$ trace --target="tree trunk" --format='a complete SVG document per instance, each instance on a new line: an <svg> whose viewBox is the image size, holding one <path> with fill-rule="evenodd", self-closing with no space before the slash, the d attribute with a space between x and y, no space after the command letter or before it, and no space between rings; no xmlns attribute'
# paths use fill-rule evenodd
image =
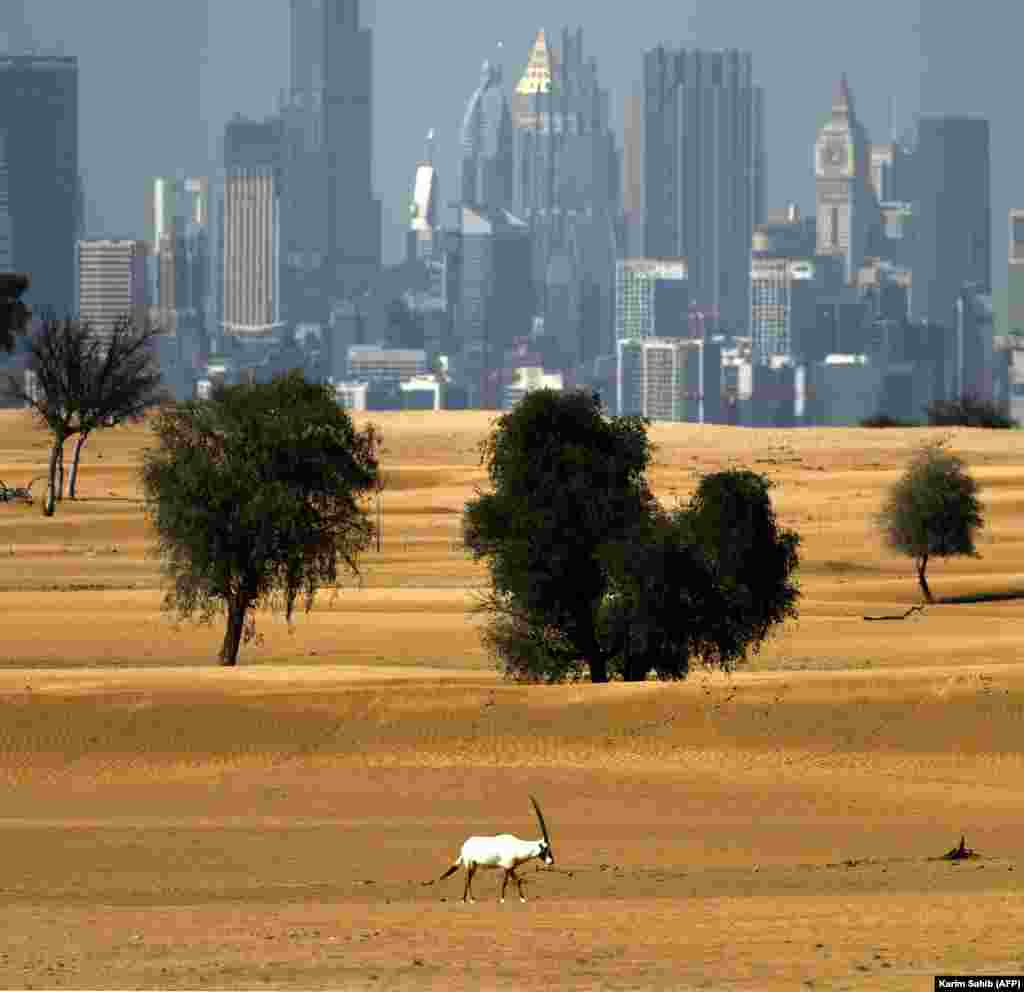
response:
<svg viewBox="0 0 1024 992"><path fill-rule="evenodd" d="M48 468L48 483L43 508L44 515L51 516L55 513L56 493L56 479L59 454L62 449L63 441L59 439L54 441L50 456Z"/></svg>
<svg viewBox="0 0 1024 992"><path fill-rule="evenodd" d="M222 666L235 666L244 626L248 603L244 595L239 593L230 600L228 605L227 628L219 659Z"/></svg>
<svg viewBox="0 0 1024 992"><path fill-rule="evenodd" d="M64 443L62 440L58 452L57 472L56 501L62 501L64 490Z"/></svg>
<svg viewBox="0 0 1024 992"><path fill-rule="evenodd" d="M80 435L76 441L72 465L69 478L68 489L68 499L75 499L79 464L81 451L85 444L88 436L87 432Z"/></svg>
<svg viewBox="0 0 1024 992"><path fill-rule="evenodd" d="M919 581L925 600L930 604L935 603L926 579L925 574L929 556L925 554L917 561L917 568Z"/></svg>

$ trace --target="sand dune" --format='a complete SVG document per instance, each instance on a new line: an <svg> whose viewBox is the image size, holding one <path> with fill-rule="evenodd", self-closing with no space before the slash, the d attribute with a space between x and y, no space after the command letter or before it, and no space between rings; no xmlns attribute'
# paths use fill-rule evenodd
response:
<svg viewBox="0 0 1024 992"><path fill-rule="evenodd" d="M364 556L363 576L288 625L268 613L257 618L263 644L245 646L235 671L213 664L223 629L175 625L160 612L161 577L139 498L137 468L150 436L141 424L90 438L77 499L48 520L34 507L0 503L0 811L3 987L474 989L924 989L938 972L1023 972L1020 839L1024 834L1024 600L934 606L901 622L866 623L864 614L901 613L919 600L912 564L884 548L872 519L916 444L945 432L871 430L792 431L656 425L652 486L665 504L688 497L702 472L744 464L769 474L780 519L803 534L801 614L732 677L698 671L684 684L529 687L502 682L479 645L478 620L465 613L487 576L459 547L461 506L486 479L478 451L493 414L375 414L384 434L383 547ZM950 441L982 484L987 524L978 558L933 563L928 576L938 597L1024 590L1024 434L953 430ZM536 833L526 795L539 795L552 829L558 872L525 871L531 903L494 904L501 876L477 875L477 906L462 906L460 878L426 889L471 832ZM20 413L0 412L0 479L23 484L46 463L46 438ZM934 860L963 834L984 858L959 864Z"/></svg>

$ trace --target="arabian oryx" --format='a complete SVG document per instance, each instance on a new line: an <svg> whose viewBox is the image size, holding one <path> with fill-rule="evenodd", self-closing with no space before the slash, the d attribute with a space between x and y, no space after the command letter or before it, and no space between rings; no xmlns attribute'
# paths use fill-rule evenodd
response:
<svg viewBox="0 0 1024 992"><path fill-rule="evenodd" d="M540 858L546 866L553 865L554 859L548 833L542 813L536 799L530 795L543 836L543 840L529 841L521 840L510 834L503 834L495 836L472 836L466 840L457 859L440 878L422 883L427 886L450 877L462 866L467 871L463 902L475 903L471 891L472 880L477 868L504 869L499 902L504 903L505 890L510 877L516 881L521 902L526 903L521 880L515 871L519 866L535 858Z"/></svg>

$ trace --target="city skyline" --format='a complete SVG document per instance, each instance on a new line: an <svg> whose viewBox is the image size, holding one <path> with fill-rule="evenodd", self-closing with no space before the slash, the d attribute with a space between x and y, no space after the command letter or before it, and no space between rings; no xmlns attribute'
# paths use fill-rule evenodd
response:
<svg viewBox="0 0 1024 992"><path fill-rule="evenodd" d="M375 99L374 190L385 208L385 261L401 259L410 174L429 128L437 130L436 163L445 199L456 189L459 120L483 59L501 53L506 80L518 78L540 27L555 35L563 25L582 25L588 50L598 58L612 101L612 123L621 140L623 102L640 75L643 52L659 44L750 49L766 96L767 203L771 207L793 199L808 213L814 205L813 144L821 112L820 95L845 71L857 93L859 113L873 141L887 137L891 97L895 130L903 131L920 105L928 112L985 114L992 122L993 214L1005 217L1015 198L1012 162L1024 145L1013 124L1013 98L999 84L1000 68L1024 24L1024 10L991 3L983 16L963 24L932 4L918 29L918 0L895 4L866 0L852 11L840 4L794 0L785 20L772 8L730 3L649 1L632 7L630 17L575 0L555 4L526 0L514 7L464 6L443 11L421 5L369 4L363 19L374 29ZM20 3L5 4L5 30L13 16L16 37L29 37L44 50L60 49L79 58L82 76L82 162L88 200L110 234L142 237L142 211L125 190L142 190L149 177L179 170L195 174L213 171L217 136L234 110L257 118L276 111L280 92L289 85L288 3L266 4L258 21L250 22L240 0L182 0L171 9L156 4L103 0L87 6L62 0L33 0L30 17ZM967 64L957 51L990 50L991 56L966 72L948 68ZM133 119L132 142L116 153L119 122ZM997 227L993 244L994 260L1006 255L1006 225ZM124 38L160 38L160 45L124 46ZM240 54L236 32L244 18L246 46ZM124 87L125 76L154 84ZM110 17L95 17L96 5L109 7ZM1006 281L998 266L994 269L997 290ZM112 16L119 21L118 33L107 30Z"/></svg>

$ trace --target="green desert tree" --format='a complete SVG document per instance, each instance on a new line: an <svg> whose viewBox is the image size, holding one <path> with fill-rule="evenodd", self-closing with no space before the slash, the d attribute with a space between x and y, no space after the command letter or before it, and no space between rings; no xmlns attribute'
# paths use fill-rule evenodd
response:
<svg viewBox="0 0 1024 992"><path fill-rule="evenodd" d="M778 526L769 496L770 481L749 470L735 469L704 476L689 503L669 513L659 510L644 517L627 540L608 546L612 589L603 609L604 629L613 670L625 680L644 680L652 671L661 679L685 679L694 661L731 671L752 649L758 650L774 626L796 616L799 591L795 578L800 536Z"/></svg>
<svg viewBox="0 0 1024 992"><path fill-rule="evenodd" d="M904 474L892 487L878 519L887 541L893 548L914 559L921 588L926 602L934 602L926 577L926 569L931 557L978 556L974 543L975 533L984 526L978 484L966 470L963 460L945 448L944 440L924 445L914 456Z"/></svg>
<svg viewBox="0 0 1024 992"><path fill-rule="evenodd" d="M340 564L358 577L358 555L369 547L374 530L361 501L376 485L378 436L372 424L358 432L328 386L308 383L300 373L294 372L267 383L221 387L210 399L163 406L153 423L159 446L146 452L141 473L147 512L156 530L163 569L171 583L164 601L164 609L208 623L222 610L228 616L220 657L221 665L236 665L241 638L251 639L255 628L250 611L263 606L283 608L290 623L296 600L301 593L308 613L321 586L337 587Z"/></svg>
<svg viewBox="0 0 1024 992"><path fill-rule="evenodd" d="M604 417L597 395L543 389L529 392L512 410L499 418L490 436L481 445L482 462L487 468L492 488L466 504L463 519L464 543L476 560L486 560L492 586L476 607L492 617L490 642L510 674L529 675L516 667L526 662L527 668L545 658L556 658L560 678L587 673L593 682L608 681L608 656L598 634L599 610L608 590L609 575L601 550L629 530L654 502L644 478L651 450L643 417Z"/></svg>
<svg viewBox="0 0 1024 992"><path fill-rule="evenodd" d="M799 592L796 576L799 560L800 537L796 532L779 527L770 495L771 481L761 474L742 467L709 474L702 478L688 506L688 515L695 540L711 563L728 605L727 618L733 634L720 636L728 654L737 657L745 656L749 646L757 651L774 626L796 617Z"/></svg>

